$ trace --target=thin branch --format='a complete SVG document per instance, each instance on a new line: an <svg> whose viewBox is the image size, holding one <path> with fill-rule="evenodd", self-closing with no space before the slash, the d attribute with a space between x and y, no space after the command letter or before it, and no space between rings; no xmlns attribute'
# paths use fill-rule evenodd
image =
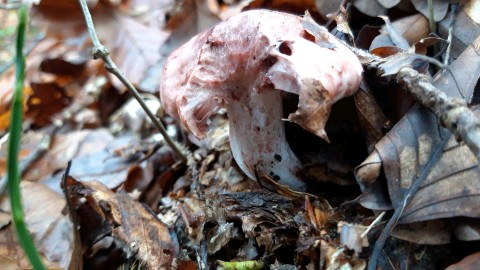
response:
<svg viewBox="0 0 480 270"><path fill-rule="evenodd" d="M365 238L368 234L375 226L381 222L383 218L386 213L386 211L383 211L368 227L363 233L362 232L361 238Z"/></svg>
<svg viewBox="0 0 480 270"><path fill-rule="evenodd" d="M447 47L445 54L444 65L447 66L449 65L450 57L450 53L452 44L453 30L454 20L457 12L458 6L458 4L457 3L453 3L452 5L451 3L451 13L448 30Z"/></svg>
<svg viewBox="0 0 480 270"><path fill-rule="evenodd" d="M79 0L93 44L93 53L94 59L100 59L104 61L106 69L120 80L137 100L155 126L163 136L167 144L168 144L178 157L185 161L188 160L184 152L181 148L168 134L164 126L154 114L149 109L143 100L143 98L134 86L130 83L126 77L118 68L110 56L107 48L102 45L96 33L91 15L85 0Z"/></svg>
<svg viewBox="0 0 480 270"><path fill-rule="evenodd" d="M417 101L427 108L434 112L440 121L441 125L448 129L458 138L462 139L480 162L480 120L476 116L473 111L469 109L467 104L464 99L448 97L445 93L441 91L432 85L428 77L409 67L404 67L399 72L396 79L402 82Z"/></svg>
<svg viewBox="0 0 480 270"><path fill-rule="evenodd" d="M433 86L427 76L418 72L410 67L404 67L399 69L397 76L397 81L403 84L416 100L423 106L431 110L436 116L440 120L440 124L451 131L457 138L463 140L480 162L480 121L468 107L468 104L462 99L449 97L442 91ZM366 51L351 47L349 47L357 56L360 60L362 64L368 68L372 68L377 69L385 60Z"/></svg>

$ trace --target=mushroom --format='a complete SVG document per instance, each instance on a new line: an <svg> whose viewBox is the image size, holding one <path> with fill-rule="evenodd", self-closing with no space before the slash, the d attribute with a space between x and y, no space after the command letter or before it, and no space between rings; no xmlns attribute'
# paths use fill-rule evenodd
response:
<svg viewBox="0 0 480 270"><path fill-rule="evenodd" d="M209 117L222 108L227 108L230 127L230 143L233 156L242 171L251 179L255 179L255 170L259 170L275 179L281 184L285 184L296 190L305 190L305 184L302 174L302 164L290 148L286 140L282 112L282 90L300 95L300 105L305 103L312 95L304 93L317 93L321 98L319 107L328 108L323 114L327 119L332 103L345 96L353 94L360 84L362 68L358 60L351 51L332 36L327 33L319 43L327 46L322 47L314 43L316 39L302 27L301 17L284 13L264 10L254 10L241 13L226 20L193 38L170 55L166 62L163 70L160 94L162 103L167 113L177 118L200 140L207 136ZM324 130L326 118L320 126L308 125L306 128L327 140ZM290 114L290 119L299 124L299 119L307 117L304 110Z"/></svg>

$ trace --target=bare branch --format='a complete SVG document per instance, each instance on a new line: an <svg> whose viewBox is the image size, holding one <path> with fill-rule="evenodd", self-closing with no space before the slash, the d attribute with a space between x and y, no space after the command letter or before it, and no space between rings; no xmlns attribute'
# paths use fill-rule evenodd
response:
<svg viewBox="0 0 480 270"><path fill-rule="evenodd" d="M406 66L399 69L397 76L397 81L403 84L416 100L423 106L431 110L437 116L442 126L450 130L457 138L463 140L480 162L480 121L468 107L468 104L462 99L448 97L444 92L433 86L427 76L418 72L410 67ZM350 48L360 60L363 65L369 68L378 68L385 60L366 51L354 48ZM437 61L440 66L444 66Z"/></svg>
<svg viewBox="0 0 480 270"><path fill-rule="evenodd" d="M143 98L137 90L129 81L123 73L118 68L110 56L107 48L102 45L96 33L91 15L85 0L80 0L80 2L87 26L89 32L94 46L93 51L94 59L100 59L104 61L106 69L121 81L131 93L139 103L155 126L163 136L167 144L168 144L178 157L185 161L188 160L183 149L168 135L166 129L156 116L151 112L143 100Z"/></svg>

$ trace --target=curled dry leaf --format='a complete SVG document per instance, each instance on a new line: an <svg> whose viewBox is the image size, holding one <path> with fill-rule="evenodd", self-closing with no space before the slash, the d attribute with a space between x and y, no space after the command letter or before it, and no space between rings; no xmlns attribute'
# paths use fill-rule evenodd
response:
<svg viewBox="0 0 480 270"><path fill-rule="evenodd" d="M322 137L327 138L323 129L333 103L345 96L353 94L357 89L361 79L362 67L352 52L327 32L320 41L331 46L323 47L314 44L315 38L303 29L300 17L278 12L256 10L242 13L232 17L192 39L173 53L166 63L162 77L161 98L163 105L168 113L177 118L200 140L207 136L209 117L223 107L227 109L230 123L230 142L233 155L239 166L246 175L254 179L254 169L259 169L282 183L296 189L304 189L305 185L301 176L301 164L286 142L282 118L282 90L300 95L299 109L289 116L290 120L299 124L304 128Z"/></svg>
<svg viewBox="0 0 480 270"><path fill-rule="evenodd" d="M404 208L403 214L399 221L401 223L409 223L440 218L445 218L459 216L480 217L480 212L476 205L480 205L480 186L477 181L471 181L480 177L478 162L466 145L457 143L452 137L443 150L440 157L433 166L417 193L413 195L411 203ZM413 182L427 166L432 154L447 134L439 128L437 119L429 112L423 108L415 107L406 115L396 125L376 146L376 151L371 155L379 155L386 175L390 199L394 208L404 207L402 203L404 197ZM463 98L469 101L472 97L474 89L480 76L480 55L478 50L480 42L478 37L475 42L451 65L450 71L440 73L434 80L433 85L451 97ZM381 208L385 206L376 205L376 201L383 201L381 193L372 193L374 189L381 187L381 183L363 177L361 172L372 165L378 166L378 163L367 161L356 169L356 176L365 193L376 194L368 200L361 203L367 207L374 208ZM478 107L473 111L480 117L480 111Z"/></svg>
<svg viewBox="0 0 480 270"><path fill-rule="evenodd" d="M74 209L80 221L79 227L82 241L91 240L90 244L99 243L100 239L112 236L117 246L125 253L127 258L136 258L141 265L145 265L149 269L158 269L164 267L169 268L178 251L178 245L175 234L150 211L143 205L136 201L124 192L115 193L99 182L80 182L70 176L67 181L67 198ZM89 246L87 248L94 248Z"/></svg>

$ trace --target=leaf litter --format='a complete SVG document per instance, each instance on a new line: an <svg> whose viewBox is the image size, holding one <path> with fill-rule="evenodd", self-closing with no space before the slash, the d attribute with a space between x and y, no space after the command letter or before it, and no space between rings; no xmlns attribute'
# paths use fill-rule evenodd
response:
<svg viewBox="0 0 480 270"><path fill-rule="evenodd" d="M189 269L259 265L273 269L303 268L308 269L365 269L383 222L371 227L379 211L402 208L403 212L379 263L383 269L392 264L403 270L416 265L421 268L446 267L479 249L478 196L478 163L467 146L451 137L409 205L401 204L408 189L425 169L432 152L448 136L431 112L413 103L401 87L389 77L378 76L378 68L364 62L364 78L358 94L334 104L325 128L330 144L293 123L285 123L287 142L304 165L307 193L298 192L276 182L276 178L253 168L257 181L248 179L237 164L228 144L229 125L224 110L211 117L209 138L201 142L162 111L163 107L152 97L152 105L168 128L170 134L192 151L195 167L178 162L175 156L137 108L126 101L131 98L118 81L105 72L101 64L90 59L90 43L78 5L64 3L60 6L44 0L32 12L32 22L45 35L27 55L26 112L25 131L21 156L24 160L22 189L27 221L40 251L51 267L65 269L112 269L116 267L131 267ZM91 2L91 9L98 32L120 67L146 97L157 96L163 62L174 49L213 24L243 10L265 8L301 15L307 8L314 19L303 25L310 34L324 36L339 23L342 32L354 35L356 41L362 39L362 48L382 48L384 74L396 75L402 65L417 63L406 53L414 47L417 53L431 55L431 44L446 45L449 12L445 1L434 1L435 20L439 21L440 37L429 37L426 29L425 8L414 1L373 1L355 1L354 7L340 8L340 1L328 9L338 17L327 16L323 1L212 1L157 1ZM468 3L456 17L449 70L438 73L432 80L434 85L449 95L463 98L476 104L478 83L478 42L462 29L462 24L475 31L477 24L471 17L473 4ZM29 267L13 237L13 229L6 214L0 234L0 264L6 267ZM0 130L7 128L12 71L7 68L0 79L2 97ZM286 93L282 98L285 119L297 109L298 98ZM74 160L66 186L68 210L59 185L69 160ZM380 28L385 22L369 16L385 15L389 11L385 32L367 31L366 25ZM469 240L468 249L454 249L452 242ZM459 263L473 265L479 258L474 254ZM307 109L296 122L314 119ZM40 141L50 138L46 151L42 153ZM0 165L5 163L4 136L2 143ZM334 46L320 40L319 45L332 50ZM59 28L58 19L69 22ZM428 65L417 69L427 73ZM8 207L4 205L1 212L8 214ZM315 112L315 102L307 105ZM317 21L328 27L318 28ZM308 124L311 130L319 123Z"/></svg>

